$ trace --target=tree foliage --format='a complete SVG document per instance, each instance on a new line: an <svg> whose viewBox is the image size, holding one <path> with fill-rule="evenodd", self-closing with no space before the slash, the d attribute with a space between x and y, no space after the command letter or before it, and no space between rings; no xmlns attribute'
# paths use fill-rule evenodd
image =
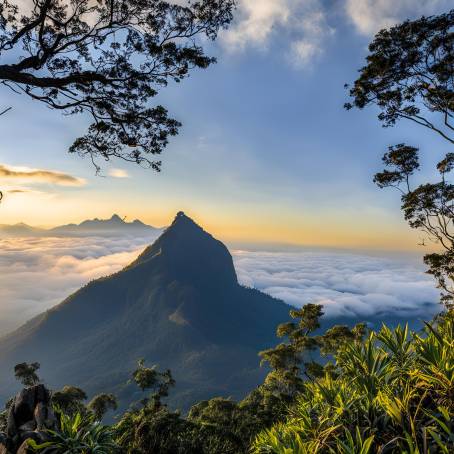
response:
<svg viewBox="0 0 454 454"><path fill-rule="evenodd" d="M263 363L268 363L271 369L261 388L269 405L274 406L273 413L278 414L289 404L293 403L298 393L304 388L306 379L312 379L324 373L325 368L317 360L317 354L324 356L332 355L342 348L346 343L361 339L365 331L365 326L360 324L351 329L343 325L337 325L329 329L323 334L314 334L320 327L320 319L324 313L321 305L313 304L306 304L301 309L289 311L291 316L297 322L290 322L279 325L277 329L277 337L286 338L287 342L282 342L274 348L259 352ZM329 363L326 367L330 367Z"/></svg>
<svg viewBox="0 0 454 454"><path fill-rule="evenodd" d="M360 75L350 90L351 102L345 105L347 109L354 107L361 109L372 104L380 108L379 120L386 126L391 126L401 119L408 119L433 131L454 145L454 127L453 123L454 101L454 9L448 13L404 22L391 28L380 31L369 46L369 52L366 65L360 71Z"/></svg>
<svg viewBox="0 0 454 454"><path fill-rule="evenodd" d="M77 387L73 386L66 385L60 390L56 391L52 393L52 403L65 413L71 415L81 411L84 407L83 401L87 399L86 393L81 389Z"/></svg>
<svg viewBox="0 0 454 454"><path fill-rule="evenodd" d="M132 374L132 379L142 391L148 390L152 391L150 397L153 404L154 408L160 408L162 404L162 398L167 397L169 392L169 389L175 385L175 381L173 378L170 370L166 370L162 372L159 371L156 365L155 365L150 368L146 367L144 359L139 359L137 369ZM146 398L141 401L145 406L150 399Z"/></svg>
<svg viewBox="0 0 454 454"><path fill-rule="evenodd" d="M69 151L89 158L95 163L97 158L107 159L117 158L160 169L161 162L153 157L160 154L171 136L177 134L180 123L170 117L163 106L149 104L161 89L171 81L180 82L195 68L206 68L216 60L206 55L198 38L215 40L220 29L227 27L232 19L234 0L201 0L193 2L169 2L158 0L33 0L29 8L26 3L10 0L0 0L0 55L4 63L0 64L0 84L67 114L87 113L93 121L84 137L77 138Z"/></svg>
<svg viewBox="0 0 454 454"><path fill-rule="evenodd" d="M400 119L407 119L432 131L447 141L451 147L454 143L454 9L448 13L405 22L378 33L369 47L366 66L360 70L360 75L350 90L352 102L346 104L347 109L354 107L362 109L369 105L376 105L380 109L379 120L386 126L393 126ZM402 193L402 211L410 226L425 233L428 238L438 244L439 248L425 255L424 260L428 267L428 273L434 276L442 293L442 301L450 308L454 297L454 187L449 178L454 166L454 153L450 150L436 166L439 177L436 181L413 186L411 179L420 166L418 148L403 143L389 147L383 158L385 169L375 175L374 181L380 187L395 187ZM426 246L425 240L420 244Z"/></svg>
<svg viewBox="0 0 454 454"><path fill-rule="evenodd" d="M69 454L67 453L82 454L94 453L103 454L113 454L121 452L114 438L114 432L111 427L101 425L98 421L93 421L90 416L79 413L72 415L68 415L64 413L59 413L59 426L57 430L48 430L48 435L49 441L38 443L32 439L28 439L28 444L31 451L44 453L49 452L57 454Z"/></svg>
<svg viewBox="0 0 454 454"><path fill-rule="evenodd" d="M40 364L36 362L28 364L29 363L23 363L17 364L14 368L15 377L25 386L32 386L38 384L40 381L39 376L36 374L40 367Z"/></svg>
<svg viewBox="0 0 454 454"><path fill-rule="evenodd" d="M95 396L89 403L87 407L93 413L96 420L101 421L106 413L110 410L117 410L118 406L117 398L113 394L109 393L102 393Z"/></svg>
<svg viewBox="0 0 454 454"><path fill-rule="evenodd" d="M374 180L379 187L395 187L401 191L402 208L404 215L410 226L423 232L434 242L440 246L441 250L429 253L424 256L424 260L428 267L428 273L434 276L439 287L442 291L442 300L448 308L452 306L454 295L454 187L449 178L454 166L454 153L449 153L436 166L439 177L438 181L422 184L413 188L411 178L419 166L418 149L403 144L399 144L386 153L383 159L386 167L384 171L376 174Z"/></svg>
<svg viewBox="0 0 454 454"><path fill-rule="evenodd" d="M454 318L452 312L441 319L437 325L427 324L423 335L408 332L407 328L398 327L392 330L385 326L377 333L371 333L364 341L349 343L336 354L335 373L328 373L313 381L307 381L299 394L297 404L293 407L287 420L261 432L254 441L253 452L263 454L295 452L302 453L405 453L413 454L425 452L448 453L454 451Z"/></svg>
<svg viewBox="0 0 454 454"><path fill-rule="evenodd" d="M138 454L209 454L284 453L401 453L416 454L422 452L450 453L454 448L454 315L453 311L440 315L432 324L426 323L424 333L410 333L407 327L388 328L384 325L380 331L367 333L363 323L354 327L334 326L319 334L322 308L316 304L292 312L293 322L280 325L277 332L289 340L289 345L302 347L297 365L300 379L307 365L304 357L308 345L333 358L333 362L319 366L318 373L297 381L284 374L275 374L271 388L265 383L254 390L240 402L218 397L197 403L185 418L153 399L145 399L142 406L128 409L113 426L103 426L98 422L107 407L116 402L112 395L102 394L94 398L86 408L82 402L79 411L69 413L60 406L57 430L49 431L49 441L40 445L31 441L31 449L44 453L49 448L62 452L84 453L88 452ZM143 390L157 392L168 375L155 367L147 368L140 359L133 380ZM65 394L80 400L83 396L75 387L64 387ZM290 399L289 383L298 383ZM273 366L278 369L282 366L277 356Z"/></svg>

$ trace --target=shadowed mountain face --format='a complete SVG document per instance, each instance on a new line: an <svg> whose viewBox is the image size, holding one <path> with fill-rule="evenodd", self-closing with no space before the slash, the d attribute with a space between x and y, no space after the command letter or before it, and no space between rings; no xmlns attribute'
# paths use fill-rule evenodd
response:
<svg viewBox="0 0 454 454"><path fill-rule="evenodd" d="M142 396L134 386L125 384L138 358L145 358L148 363L171 369L177 381L177 387L172 393L171 405L184 409L199 399L220 395L240 398L263 379L264 371L259 368L258 351L276 344L275 331L276 325L288 319L289 306L258 291L243 287L238 284L231 256L225 246L180 212L170 227L132 263L119 273L92 282L68 298L60 305L35 318L15 332L0 341L0 397L6 398L14 392L12 367L19 362L41 362L41 374L52 387L71 384L83 387L90 395L101 391L117 393L124 405Z"/></svg>

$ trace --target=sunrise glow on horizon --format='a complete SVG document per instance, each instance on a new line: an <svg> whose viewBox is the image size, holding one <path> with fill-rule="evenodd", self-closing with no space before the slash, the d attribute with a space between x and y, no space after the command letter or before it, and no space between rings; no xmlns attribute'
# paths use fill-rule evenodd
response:
<svg viewBox="0 0 454 454"><path fill-rule="evenodd" d="M446 151L439 139L415 125L403 122L396 128L382 128L376 118L377 111L348 112L342 107L348 97L343 85L354 80L366 54L368 43L378 28L391 20L388 12L375 9L358 11L333 7L320 12L308 5L301 9L284 1L275 4L265 1L255 8L240 9L238 23L207 50L218 58L218 63L205 71L196 71L182 84L170 84L157 98L183 126L177 138L173 136L161 157L163 165L160 173L118 160L98 161L102 171L98 177L90 160L66 153L69 147L88 125L88 118L81 116L66 117L11 91L4 90L2 104L13 107L0 120L0 188L5 196L1 205L0 224L24 223L48 227L95 218L108 218L114 213L158 226L168 225L177 211L184 210L222 240L233 242L255 242L353 248L420 250L420 235L411 231L400 213L400 194L391 190L380 190L372 183L373 175L383 167L379 159L388 146L410 137L420 146L422 155L441 156ZM397 8L393 20L443 9L442 1L436 8L421 7L421 11ZM298 17L315 17L317 28L283 20L291 13ZM264 27L262 36L253 35L254 26Z"/></svg>

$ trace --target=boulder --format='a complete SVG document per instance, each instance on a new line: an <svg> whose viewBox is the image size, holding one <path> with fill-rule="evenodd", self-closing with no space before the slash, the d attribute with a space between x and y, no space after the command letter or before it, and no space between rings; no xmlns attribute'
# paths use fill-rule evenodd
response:
<svg viewBox="0 0 454 454"><path fill-rule="evenodd" d="M9 409L7 424L7 432L4 436L3 440L0 435L0 454L4 454L1 447L2 443L5 448L4 452L9 454L9 452L20 454L27 454L33 451L28 446L27 440L32 439L41 444L47 438L46 429L55 429L57 421L51 406L51 394L44 385L40 384L22 389L15 397L13 403Z"/></svg>
<svg viewBox="0 0 454 454"><path fill-rule="evenodd" d="M36 430L40 431L45 430L51 428L55 428L57 421L54 413L51 408L49 404L46 404L42 402L38 402L35 408L34 415L34 421L36 424Z"/></svg>
<svg viewBox="0 0 454 454"><path fill-rule="evenodd" d="M10 448L10 442L8 438L6 433L0 432L0 454L10 454L9 446Z"/></svg>
<svg viewBox="0 0 454 454"><path fill-rule="evenodd" d="M33 450L29 447L28 442L28 440L24 440L24 441L18 449L16 454L32 454L33 452Z"/></svg>
<svg viewBox="0 0 454 454"><path fill-rule="evenodd" d="M8 442L6 434L2 433L0 433L0 454L10 454L10 452L7 447Z"/></svg>

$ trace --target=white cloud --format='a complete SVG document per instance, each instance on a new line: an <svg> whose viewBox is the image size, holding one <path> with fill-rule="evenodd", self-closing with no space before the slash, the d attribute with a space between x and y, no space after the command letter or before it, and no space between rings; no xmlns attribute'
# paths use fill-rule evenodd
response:
<svg viewBox="0 0 454 454"><path fill-rule="evenodd" d="M288 303L299 307L310 302L324 305L327 317L350 316L368 317L377 315L396 314L412 318L421 317L431 317L439 308L439 293L430 277L422 272L422 268L410 262L404 262L378 257L329 252L277 253L251 252L237 252L234 257L239 279L243 283L282 299Z"/></svg>
<svg viewBox="0 0 454 454"><path fill-rule="evenodd" d="M14 238L0 239L0 336L6 332L17 327L32 317L57 304L90 280L116 272L135 259L142 250L151 242L153 238L112 238L90 237L88 238Z"/></svg>
<svg viewBox="0 0 454 454"><path fill-rule="evenodd" d="M366 35L373 35L381 29L397 23L406 19L415 19L423 15L429 15L436 14L448 11L453 8L452 0L352 0L346 0L346 10L347 14L357 29L362 33Z"/></svg>
<svg viewBox="0 0 454 454"><path fill-rule="evenodd" d="M34 183L50 183L62 186L81 186L85 184L86 180L59 171L44 169L37 169L25 167L18 167L0 164L0 181L7 181L21 182Z"/></svg>
<svg viewBox="0 0 454 454"><path fill-rule="evenodd" d="M235 50L241 50L250 45L254 45L262 47L266 45L271 34L276 26L284 26L288 24L292 9L292 0L241 0L238 5L238 9L235 13L239 16L230 30L224 34L224 40L229 47Z"/></svg>
<svg viewBox="0 0 454 454"><path fill-rule="evenodd" d="M431 278L423 273L422 268L410 263L399 262L389 259L350 254L323 252L285 253L247 252L235 251L233 255L240 283L255 287L296 306L311 302L323 303L327 317L359 315L365 317L380 313L407 315L411 317L430 317L438 308L438 293ZM14 238L0 239L0 335L18 326L25 321L60 302L90 280L116 272L133 260L154 238L122 238L85 237L81 238Z"/></svg>
<svg viewBox="0 0 454 454"><path fill-rule="evenodd" d="M322 52L326 40L335 30L327 24L327 11L323 8L321 0L240 0L234 23L228 31L223 34L223 42L229 51L241 51L251 46L256 48L267 49L272 39L283 36L288 43L286 53L290 58L293 64L300 66L319 56Z"/></svg>
<svg viewBox="0 0 454 454"><path fill-rule="evenodd" d="M117 168L113 168L108 171L109 176L116 178L129 178L129 175L127 171L123 169Z"/></svg>
<svg viewBox="0 0 454 454"><path fill-rule="evenodd" d="M234 22L230 29L222 34L223 43L230 52L238 52L250 47L268 50L275 41L281 40L280 46L287 46L283 53L287 55L295 67L306 68L310 62L322 55L330 37L335 33L334 21L349 20L361 34L371 36L381 29L408 19L415 19L423 15L430 15L449 11L453 6L451 0L342 0L336 3L319 0L239 0Z"/></svg>
<svg viewBox="0 0 454 454"><path fill-rule="evenodd" d="M303 32L301 37L294 41L291 45L291 49L290 58L295 67L304 67L323 53L326 39L334 34L335 32L334 28L330 27L327 22L326 15L321 9L317 9L309 12L300 20L300 28Z"/></svg>

